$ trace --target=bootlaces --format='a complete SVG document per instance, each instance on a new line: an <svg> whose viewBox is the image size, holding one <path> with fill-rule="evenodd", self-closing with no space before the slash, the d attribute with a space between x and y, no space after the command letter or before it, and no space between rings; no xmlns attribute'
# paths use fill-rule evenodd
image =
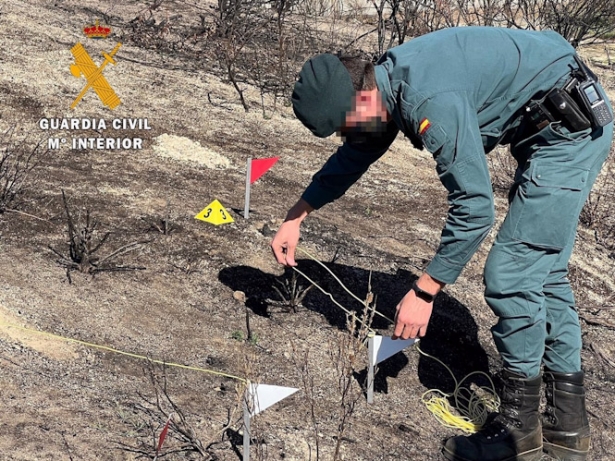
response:
<svg viewBox="0 0 615 461"><path fill-rule="evenodd" d="M557 423L557 419L555 415L555 408L551 406L547 405L544 415L550 424L555 424Z"/></svg>

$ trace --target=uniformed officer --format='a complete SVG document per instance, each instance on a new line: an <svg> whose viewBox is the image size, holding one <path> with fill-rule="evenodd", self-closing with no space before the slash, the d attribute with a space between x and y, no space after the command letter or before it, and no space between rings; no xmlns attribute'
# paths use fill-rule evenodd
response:
<svg viewBox="0 0 615 461"><path fill-rule="evenodd" d="M326 137L338 131L345 141L315 176L270 243L279 263L294 266L301 221L312 211L340 197L388 148L400 130L419 148L424 147L434 155L440 180L448 191L449 210L438 250L428 266L397 306L394 336L405 339L425 335L435 297L444 286L454 282L494 224L494 199L485 155L498 144L508 144L519 165L510 195L509 211L490 252L484 269L485 299L499 319L491 331L503 363L500 412L476 435L452 437L444 442L443 453L448 460L468 461L539 460L543 449L560 460L586 460L590 438L580 357L581 331L567 272L580 211L610 150L613 133L612 110L603 90L566 40L554 32L525 31L485 27L450 28L422 36L387 51L376 64L322 53L304 63L292 97L295 114L316 136ZM541 367L546 385L547 413L539 417Z"/></svg>

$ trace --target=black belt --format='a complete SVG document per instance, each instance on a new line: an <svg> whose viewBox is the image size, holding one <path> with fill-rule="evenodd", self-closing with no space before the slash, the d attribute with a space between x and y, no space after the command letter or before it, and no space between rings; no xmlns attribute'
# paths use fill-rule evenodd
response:
<svg viewBox="0 0 615 461"><path fill-rule="evenodd" d="M581 99L577 89L579 84L590 79L598 81L592 71L575 55L575 60L579 67L571 71L570 78L561 86L554 87L541 98L530 100L524 107L524 120L536 133L552 122L559 122L572 133L584 130L592 126L592 115Z"/></svg>

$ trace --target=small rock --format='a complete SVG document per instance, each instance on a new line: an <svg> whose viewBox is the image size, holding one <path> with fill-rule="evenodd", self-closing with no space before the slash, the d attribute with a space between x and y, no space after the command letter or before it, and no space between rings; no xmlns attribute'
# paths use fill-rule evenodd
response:
<svg viewBox="0 0 615 461"><path fill-rule="evenodd" d="M234 299L242 303L245 303L246 301L246 296L244 292L242 291L234 291L233 296Z"/></svg>

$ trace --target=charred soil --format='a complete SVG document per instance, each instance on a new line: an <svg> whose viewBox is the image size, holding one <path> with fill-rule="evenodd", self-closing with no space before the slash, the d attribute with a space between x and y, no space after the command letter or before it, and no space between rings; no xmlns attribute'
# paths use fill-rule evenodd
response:
<svg viewBox="0 0 615 461"><path fill-rule="evenodd" d="M204 56L145 45L135 38L132 20L141 16L144 2L118 2L111 12L105 2L18 0L0 6L0 129L29 146L48 139L103 136L143 138L142 150L71 149L67 142L41 156L27 183L0 218L0 460L95 460L150 459L155 457L157 438L170 413L175 419L158 459L240 460L242 423L240 409L242 381L219 375L160 364L83 344L89 343L157 360L215 371L261 383L301 388L299 392L254 418L253 459L331 460L349 403L342 395L339 351L348 335L345 314L317 289L310 289L295 310L285 305L277 291L293 274L275 263L268 246L273 234L311 176L335 149L339 139L313 139L283 103L263 116L258 88L241 83L251 111L245 112L233 87ZM369 280L380 312L392 319L396 305L435 252L446 211L446 197L429 154L415 150L400 136L389 152L344 197L307 218L300 245L321 260L360 298L366 298ZM441 366L410 348L384 362L377 373L375 403L367 405L360 384L365 378L366 350L353 365L352 395L355 400L339 445L341 460L438 460L441 440L457 432L440 425L421 403L421 394L432 387L452 391L452 380ZM615 447L613 396L615 385L615 255L589 227L581 226L570 270L582 320L584 343L583 355L593 436L592 461L611 460ZM422 349L444 361L459 378L472 371L496 372L500 364L488 330L495 320L482 298L482 269L495 229L454 284L439 297ZM70 74L71 48L81 41L98 66L117 42L123 42L114 65L107 65L103 73L123 102L111 113L91 90L73 111L68 107L85 85ZM108 130L42 130L40 118L147 119L150 129ZM349 309L361 313L362 305L348 296L321 266L299 252L299 267ZM242 219L246 159L280 155L280 161L252 187L250 220ZM72 260L66 208L73 218L77 238L90 226L92 258L84 271L65 262ZM215 227L193 217L217 198L235 221ZM614 97L614 71L603 62L603 45L582 50L595 64ZM99 18L109 20L115 32L99 42L83 37L81 28ZM389 322L376 316L372 328L386 336L393 331ZM497 190L498 223L506 212L505 190ZM310 284L299 276L299 290ZM188 2L172 2L181 10Z"/></svg>

